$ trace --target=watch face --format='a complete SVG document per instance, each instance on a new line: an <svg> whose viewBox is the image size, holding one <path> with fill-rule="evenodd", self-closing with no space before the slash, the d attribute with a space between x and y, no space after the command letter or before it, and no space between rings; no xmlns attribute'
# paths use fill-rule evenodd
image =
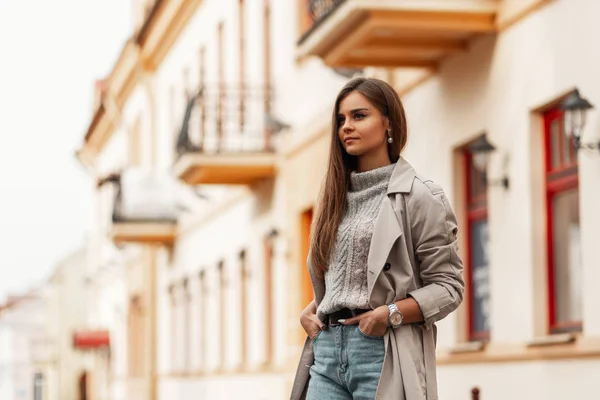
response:
<svg viewBox="0 0 600 400"><path fill-rule="evenodd" d="M390 322L394 325L400 325L402 322L403 318L401 313L395 312L390 317Z"/></svg>

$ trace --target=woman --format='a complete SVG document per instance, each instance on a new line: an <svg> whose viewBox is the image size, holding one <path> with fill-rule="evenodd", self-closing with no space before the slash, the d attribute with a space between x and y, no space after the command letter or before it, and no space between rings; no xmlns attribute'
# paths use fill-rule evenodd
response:
<svg viewBox="0 0 600 400"><path fill-rule="evenodd" d="M333 115L331 148L327 173L318 204L308 262L315 298L301 314L301 324L308 335L292 391L291 399L328 400L349 399L438 400L435 370L435 323L457 308L463 296L462 262L457 253L457 225L455 216L442 189L431 181L421 178L400 155L407 141L407 128L403 107L397 94L389 84L377 79L357 78L347 83L337 97Z"/></svg>

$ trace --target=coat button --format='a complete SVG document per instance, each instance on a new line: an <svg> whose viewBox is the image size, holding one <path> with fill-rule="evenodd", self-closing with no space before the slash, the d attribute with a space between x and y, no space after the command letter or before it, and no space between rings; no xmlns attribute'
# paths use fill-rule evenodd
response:
<svg viewBox="0 0 600 400"><path fill-rule="evenodd" d="M386 271L390 270L391 266L391 264L389 263L385 263L383 269L385 271Z"/></svg>

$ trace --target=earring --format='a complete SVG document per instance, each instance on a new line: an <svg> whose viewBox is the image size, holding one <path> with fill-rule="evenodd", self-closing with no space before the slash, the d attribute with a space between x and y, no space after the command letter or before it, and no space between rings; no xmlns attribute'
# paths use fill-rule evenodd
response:
<svg viewBox="0 0 600 400"><path fill-rule="evenodd" d="M388 143L391 143L389 144L393 143L393 138L391 136L391 129L387 129L388 138L387 142L388 140Z"/></svg>

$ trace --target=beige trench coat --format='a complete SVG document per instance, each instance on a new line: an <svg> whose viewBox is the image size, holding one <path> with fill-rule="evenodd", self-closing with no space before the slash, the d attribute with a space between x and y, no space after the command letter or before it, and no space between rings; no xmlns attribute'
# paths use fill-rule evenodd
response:
<svg viewBox="0 0 600 400"><path fill-rule="evenodd" d="M374 308L410 296L417 300L425 320L419 324L407 324L393 330L389 328L384 337L385 357L376 396L376 400L438 400L435 363L436 327L434 323L443 318L458 307L463 298L464 284L462 275L463 265L457 253L457 223L456 218L441 187L418 176L410 164L400 157L391 176L387 192L376 220L368 257L368 284L370 307ZM292 389L291 400L305 399L309 378L309 370L314 361L312 342L307 337ZM325 291L324 281L315 276L309 267L317 306L322 301ZM383 269L388 262L392 267Z"/></svg>

